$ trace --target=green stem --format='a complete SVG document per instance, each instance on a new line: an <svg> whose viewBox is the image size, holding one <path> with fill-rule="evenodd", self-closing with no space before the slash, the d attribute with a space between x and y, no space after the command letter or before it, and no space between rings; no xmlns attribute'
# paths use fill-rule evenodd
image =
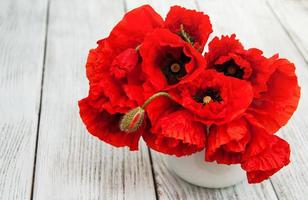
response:
<svg viewBox="0 0 308 200"><path fill-rule="evenodd" d="M170 98L172 97L166 92L159 92L155 94L148 98L141 107L143 109L156 98L162 96L164 96Z"/></svg>
<svg viewBox="0 0 308 200"><path fill-rule="evenodd" d="M193 45L193 41L192 43L190 35L184 30L184 26L182 23L180 26L180 33L182 37L184 40L192 45Z"/></svg>

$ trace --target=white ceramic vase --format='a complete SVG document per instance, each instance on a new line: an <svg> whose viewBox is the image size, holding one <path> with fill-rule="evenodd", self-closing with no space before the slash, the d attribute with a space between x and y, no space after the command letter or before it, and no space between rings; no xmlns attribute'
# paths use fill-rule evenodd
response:
<svg viewBox="0 0 308 200"><path fill-rule="evenodd" d="M236 184L246 179L246 173L241 169L240 165L228 165L218 164L215 162L206 162L204 159L204 152L200 152L189 156L182 157L168 156L168 164L171 169L180 177L186 181L192 184L203 187L210 188L222 188L231 186Z"/></svg>

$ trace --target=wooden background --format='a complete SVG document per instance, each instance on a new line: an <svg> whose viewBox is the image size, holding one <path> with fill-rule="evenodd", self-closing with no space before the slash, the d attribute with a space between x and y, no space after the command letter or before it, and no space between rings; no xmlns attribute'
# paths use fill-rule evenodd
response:
<svg viewBox="0 0 308 200"><path fill-rule="evenodd" d="M255 199L278 200L308 200L308 44L308 1L302 0L151 0L74 0L70 1L60 0L0 0L0 200L22 199L57 200L94 199L165 200L192 199L213 200L220 199L231 200L235 199L246 200ZM163 156L150 150L142 143L140 152L130 152L125 149L117 149L103 143L88 134L78 115L77 100L87 95L88 83L85 76L85 63L88 50L96 46L96 40L105 37L126 11L147 3L152 5L160 14L165 15L171 5L177 4L204 11L210 15L215 35L236 33L246 47L259 47L269 56L279 51L282 57L287 57L297 65L297 72L302 89L302 97L298 110L288 125L278 133L292 145L292 163L268 180L259 185L249 185L245 182L226 189L206 189L190 185L176 177L167 167Z"/></svg>

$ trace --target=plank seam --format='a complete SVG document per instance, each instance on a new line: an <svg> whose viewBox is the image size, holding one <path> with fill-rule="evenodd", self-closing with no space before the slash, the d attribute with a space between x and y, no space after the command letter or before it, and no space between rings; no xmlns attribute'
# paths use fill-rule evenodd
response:
<svg viewBox="0 0 308 200"><path fill-rule="evenodd" d="M126 13L128 9L127 5L126 0L123 0L123 1L124 15Z"/></svg>
<svg viewBox="0 0 308 200"><path fill-rule="evenodd" d="M279 200L280 199L275 187L271 179L271 177L269 180L274 191L277 199Z"/></svg>
<svg viewBox="0 0 308 200"><path fill-rule="evenodd" d="M34 157L33 165L32 180L31 191L30 198L31 200L33 199L34 191L36 169L37 157L38 146L39 136L40 124L41 118L42 102L43 94L44 78L46 62L47 43L48 35L48 31L50 7L50 2L51 1L47 0L47 5L46 18L45 25L46 23L45 29L45 33L44 50L43 61L42 65L41 84L40 95L39 102L38 119L36 133L37 131L36 138L35 146Z"/></svg>
<svg viewBox="0 0 308 200"><path fill-rule="evenodd" d="M305 56L297 44L294 40L293 37L282 22L279 17L274 10L272 6L269 2L268 0L265 0L265 2L267 6L273 15L276 20L277 20L279 24L285 32L289 38L290 40L298 51L301 56L304 60L307 65L308 65L308 61L305 57Z"/></svg>
<svg viewBox="0 0 308 200"><path fill-rule="evenodd" d="M202 11L202 10L199 4L198 0L194 0L194 2L198 11Z"/></svg>
<svg viewBox="0 0 308 200"><path fill-rule="evenodd" d="M159 200L159 197L157 187L157 182L155 177L155 173L153 163L152 154L150 148L147 147L149 156L150 163L152 175L154 187L155 194L156 200Z"/></svg>

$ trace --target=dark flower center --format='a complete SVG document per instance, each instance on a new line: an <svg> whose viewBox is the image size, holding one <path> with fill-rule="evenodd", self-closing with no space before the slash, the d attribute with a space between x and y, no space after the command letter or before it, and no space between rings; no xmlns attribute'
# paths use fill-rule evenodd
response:
<svg viewBox="0 0 308 200"><path fill-rule="evenodd" d="M169 85L173 85L178 83L182 77L184 77L187 73L184 65L190 61L190 58L186 56L185 56L183 52L181 52L180 56L174 56L173 54L169 53L166 54L165 59L165 63L161 70L162 70L163 74L164 74Z"/></svg>
<svg viewBox="0 0 308 200"><path fill-rule="evenodd" d="M223 100L221 96L220 95L220 91L218 89L212 88L206 88L205 90L203 89L198 90L193 98L194 98L196 102L201 103L204 105L205 105L213 101L214 102L221 102Z"/></svg>
<svg viewBox="0 0 308 200"><path fill-rule="evenodd" d="M222 64L216 65L214 65L214 68L219 72L224 73L224 75L229 76L236 77L234 78L242 79L244 74L244 70L239 67L241 66L239 66L235 63L233 59L231 60L226 62Z"/></svg>

